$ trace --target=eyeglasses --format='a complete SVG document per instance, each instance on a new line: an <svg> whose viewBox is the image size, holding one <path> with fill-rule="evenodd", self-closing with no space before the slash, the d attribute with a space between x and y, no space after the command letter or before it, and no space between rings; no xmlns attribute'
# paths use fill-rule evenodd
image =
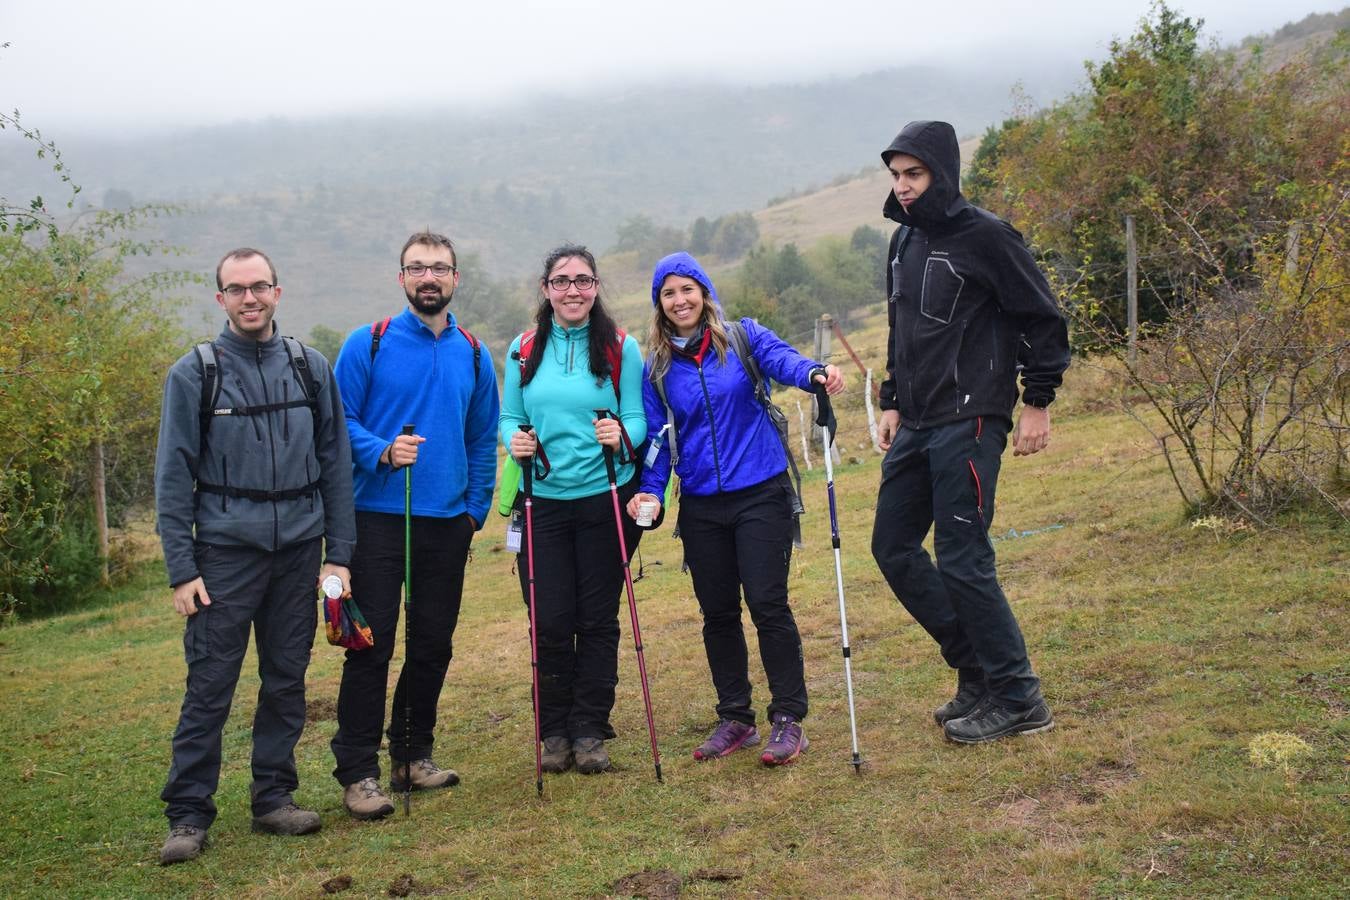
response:
<svg viewBox="0 0 1350 900"><path fill-rule="evenodd" d="M270 296L275 289L275 285L265 282L259 282L246 286L232 284L222 288L222 293L233 299L242 298L246 291L251 291L254 296L259 299L265 299Z"/></svg>
<svg viewBox="0 0 1350 900"><path fill-rule="evenodd" d="M455 266L443 264L437 264L429 266L421 264L410 264L401 267L401 271L408 276L417 277L421 276L429 271L435 278L442 278L458 270Z"/></svg>
<svg viewBox="0 0 1350 900"><path fill-rule="evenodd" d="M561 275L548 279L547 284L556 291L564 291L574 284L578 290L587 290L598 284L598 279L590 275L583 274L571 278Z"/></svg>

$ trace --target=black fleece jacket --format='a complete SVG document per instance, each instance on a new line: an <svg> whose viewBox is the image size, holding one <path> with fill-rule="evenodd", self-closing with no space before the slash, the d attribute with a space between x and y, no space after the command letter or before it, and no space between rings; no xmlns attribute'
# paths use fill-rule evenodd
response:
<svg viewBox="0 0 1350 900"><path fill-rule="evenodd" d="M886 379L880 387L880 407L900 411L902 426L919 429L980 416L1000 416L1010 421L1018 396L1017 373L1020 366L1023 403L1045 408L1052 402L1070 358L1066 325L1051 291L1019 232L1006 222L965 200L959 190L960 151L953 127L944 122L922 121L909 123L882 154L884 163L899 152L918 158L932 171L932 183L906 210L890 192L882 209L886 217L900 223L890 242L887 288L890 330Z"/></svg>

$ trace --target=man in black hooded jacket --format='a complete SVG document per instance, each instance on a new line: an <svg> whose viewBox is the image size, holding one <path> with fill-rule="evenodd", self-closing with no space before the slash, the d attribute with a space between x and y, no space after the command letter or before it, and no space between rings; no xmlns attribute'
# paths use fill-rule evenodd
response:
<svg viewBox="0 0 1350 900"><path fill-rule="evenodd" d="M1070 359L1066 326L1047 283L1018 232L1007 223L964 200L959 189L960 150L951 124L920 120L907 125L881 155L895 182L883 213L899 224L890 243L887 284L890 331L886 379L881 386L880 443L885 450L871 552L896 596L939 645L945 661L959 673L956 696L933 713L949 739L970 744L1053 728L1053 719L1031 667L1020 628L996 578L994 551L988 537L1001 458L1011 428L1015 455L1035 454L1047 445L1050 432L1048 409ZM936 566L921 544L933 527ZM1013 429L1020 369L1022 410Z"/></svg>

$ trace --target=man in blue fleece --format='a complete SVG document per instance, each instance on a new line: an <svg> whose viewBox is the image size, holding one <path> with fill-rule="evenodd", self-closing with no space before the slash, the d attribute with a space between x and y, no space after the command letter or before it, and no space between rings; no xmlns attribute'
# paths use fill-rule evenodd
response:
<svg viewBox="0 0 1350 900"><path fill-rule="evenodd" d="M457 773L437 767L432 757L438 701L452 652L452 638L460 607L465 567L472 536L485 523L495 483L498 395L492 359L447 310L459 281L453 243L443 235L420 231L404 244L398 277L409 306L397 317L355 330L345 342L335 368L351 438L354 469L357 547L351 568L353 593L373 632L374 648L346 652L338 704L338 730L331 743L336 761L334 776L344 788L344 806L355 819L380 819L394 810L380 783L379 749L385 714L388 670L394 647L404 576L404 468L415 464L412 481L412 596L408 654L396 685L388 729L392 791L443 788L459 783ZM415 434L401 435L404 424L414 424Z"/></svg>
<svg viewBox="0 0 1350 900"><path fill-rule="evenodd" d="M1049 443L1049 408L1070 358L1065 322L1046 281L1019 234L1011 225L966 201L959 192L960 149L951 124L921 120L907 125L881 155L894 180L883 213L899 224L891 240L886 274L890 331L886 378L880 389L879 441L885 450L872 544L873 556L899 600L940 646L945 662L959 673L957 693L933 715L951 741L975 743L1053 728L1053 719L1031 667L1021 630L996 577L994 551L988 537L1002 455L1011 432L1015 455L1035 454ZM921 544L933 529L936 566ZM1014 429L1012 410L1020 397L1022 407Z"/></svg>

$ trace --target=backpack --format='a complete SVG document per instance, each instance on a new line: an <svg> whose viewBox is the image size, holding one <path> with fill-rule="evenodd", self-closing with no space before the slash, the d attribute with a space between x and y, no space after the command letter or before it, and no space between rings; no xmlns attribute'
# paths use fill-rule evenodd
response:
<svg viewBox="0 0 1350 900"><path fill-rule="evenodd" d="M237 407L217 407L222 379L214 342L207 341L196 344L194 350L202 369L202 385L199 409L199 460L205 453L211 420L220 416L250 416L306 406L311 409L314 423L313 434L316 441L320 430L320 415L317 397L318 390L302 343L293 337L283 336L282 341L304 396L297 400ZM293 500L303 496L313 496L320 483L316 480L300 488L276 491L238 488L234 486L213 484L199 480L196 486L199 493L216 494L228 498L245 498L257 501Z"/></svg>
<svg viewBox="0 0 1350 900"><path fill-rule="evenodd" d="M514 506L521 477L519 464L508 451L504 465L498 507L499 514L509 516ZM617 401L620 396L620 380L622 368L622 353L626 332L620 328L616 328L616 341L605 351L610 367L609 375ZM531 329L519 335L519 348L511 354L511 358L518 361L522 378L525 372L526 364L533 350L537 329ZM619 462L629 462L640 467L642 461L640 455L633 447L621 423L621 452L627 450L628 460L620 458ZM546 468L543 473L537 473L535 477L541 480L548 474Z"/></svg>
<svg viewBox="0 0 1350 900"><path fill-rule="evenodd" d="M798 547L802 546L799 518L805 512L801 497L801 481L799 471L788 442L788 419L781 409L771 399L769 386L761 371L750 347L748 337L741 321L726 322L730 349L741 362L752 382L755 397L773 424L782 444L792 472L792 507L795 535L794 542ZM665 440L669 442L672 473L678 463L679 455L673 411L667 397L663 377L651 382L666 411Z"/></svg>

